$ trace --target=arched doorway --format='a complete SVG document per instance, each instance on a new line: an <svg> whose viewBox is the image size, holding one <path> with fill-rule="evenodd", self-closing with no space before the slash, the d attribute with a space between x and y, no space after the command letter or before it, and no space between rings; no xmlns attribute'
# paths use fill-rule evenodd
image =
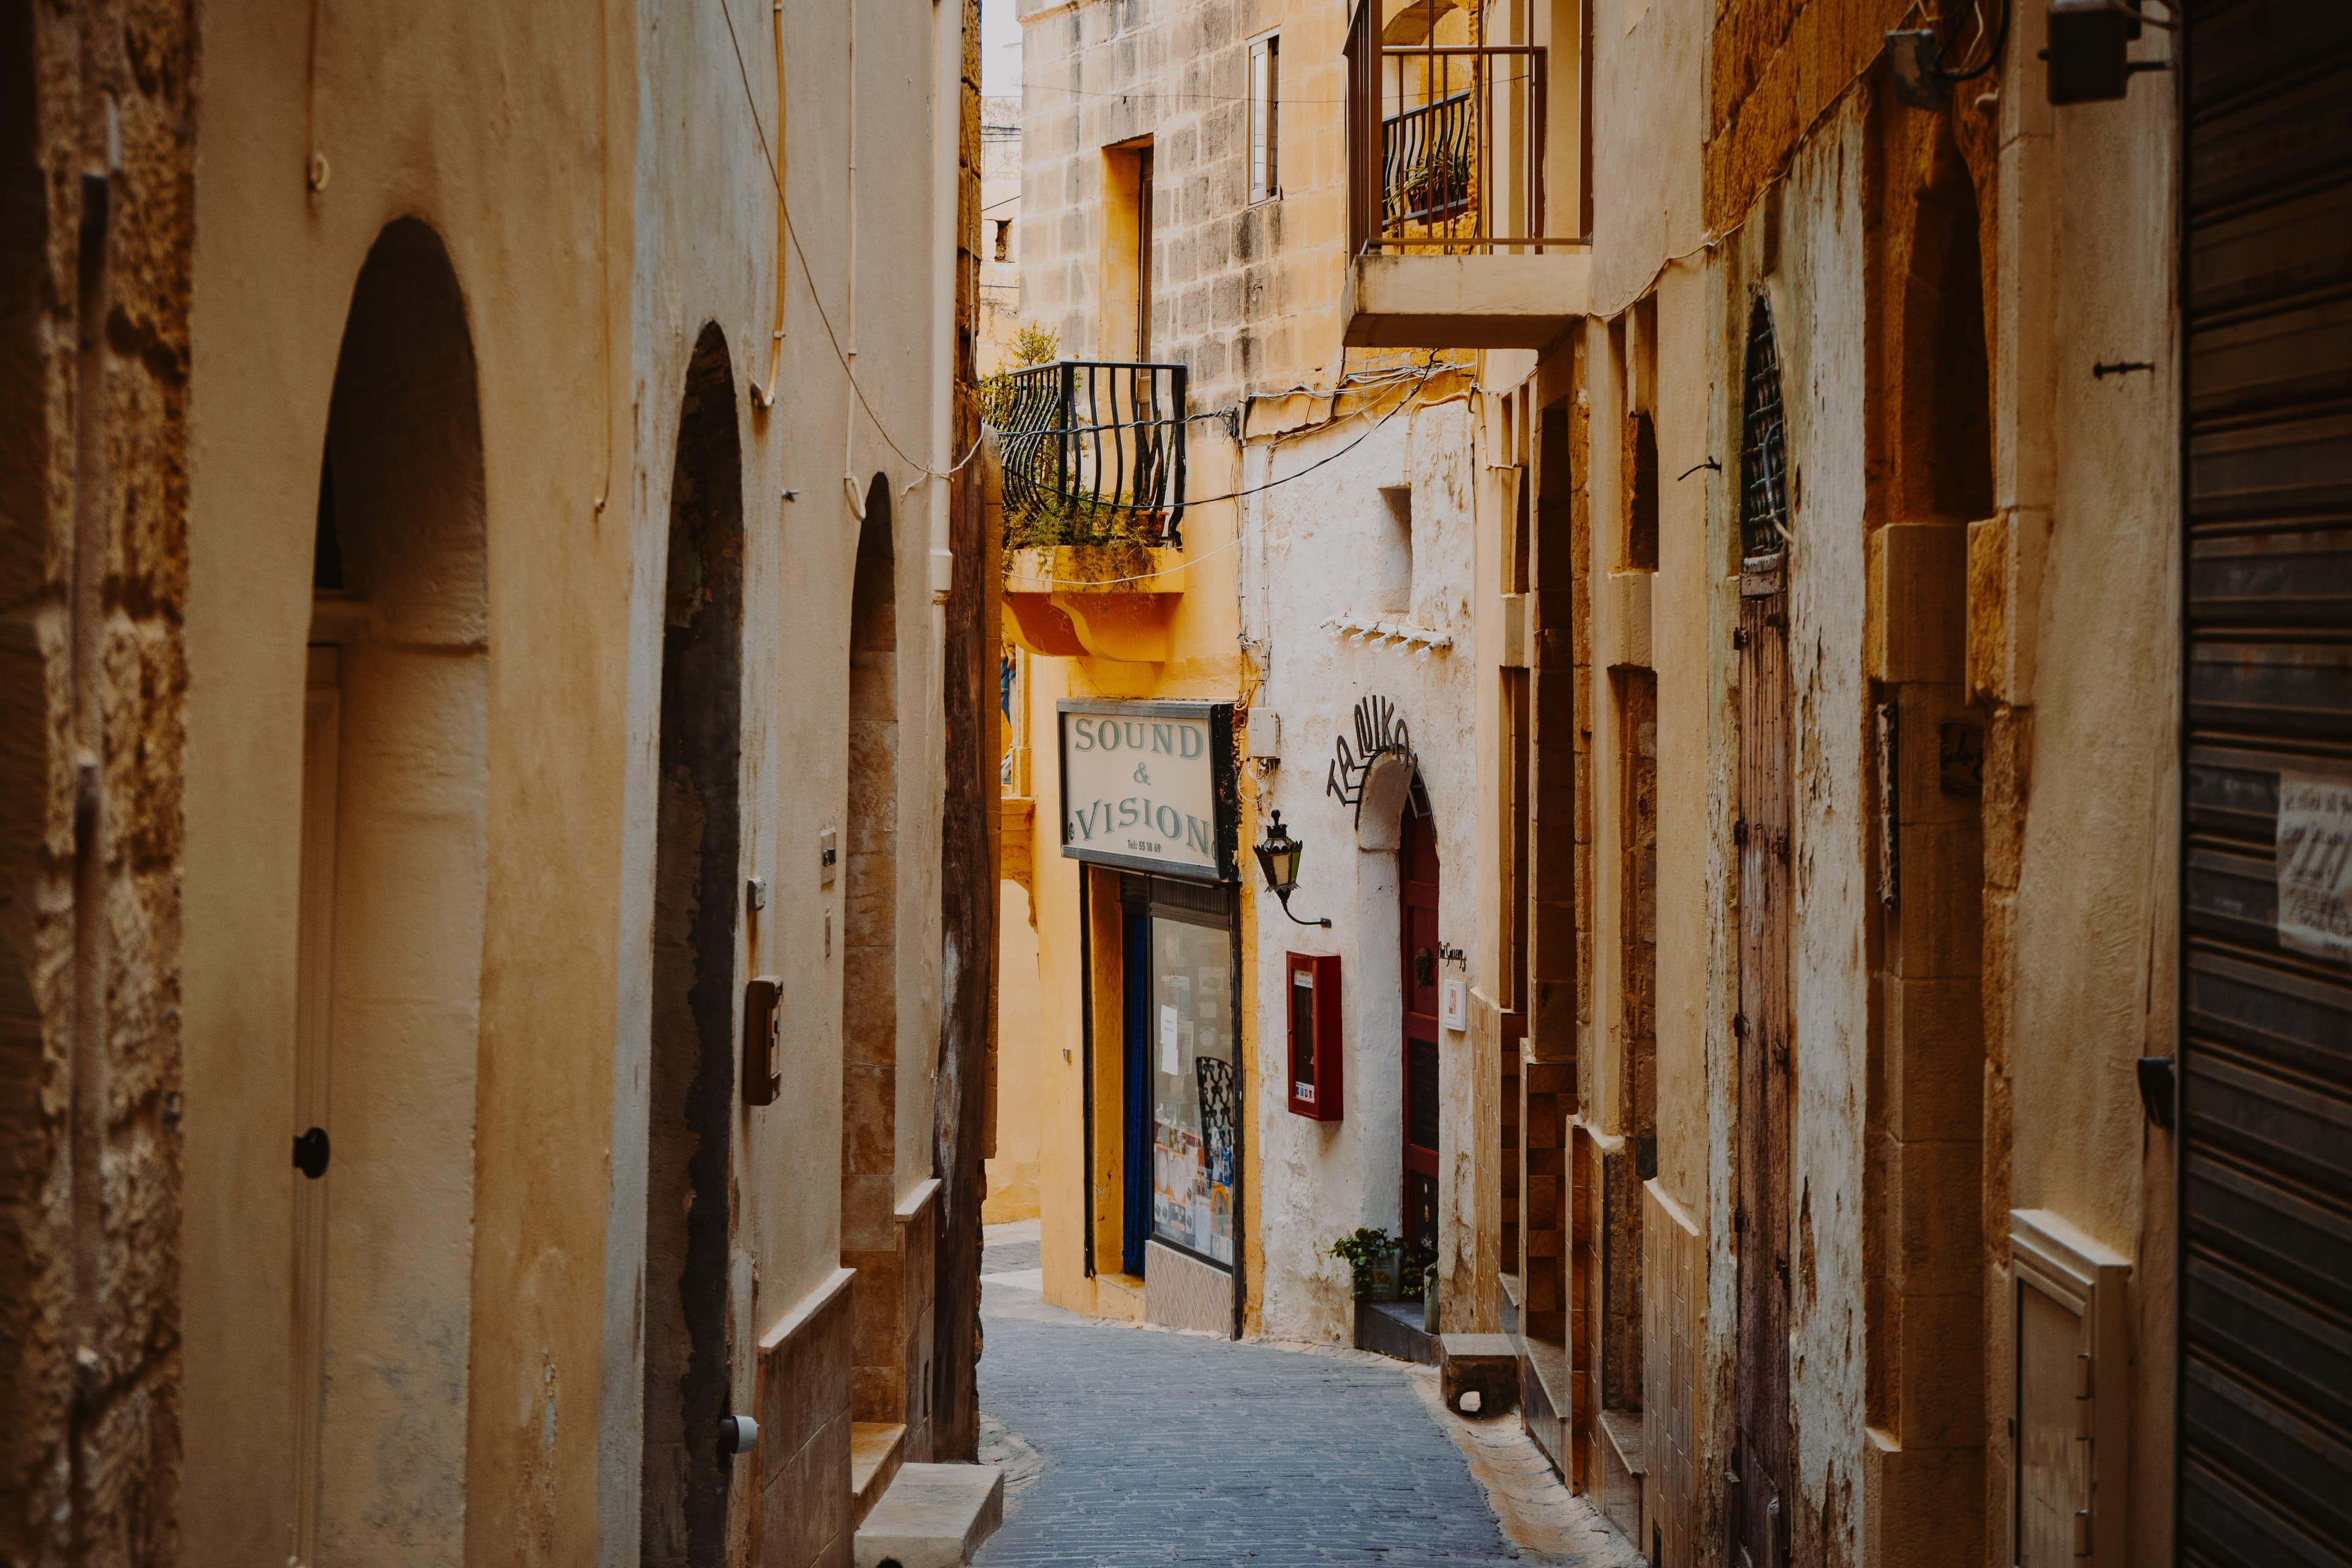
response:
<svg viewBox="0 0 2352 1568"><path fill-rule="evenodd" d="M1436 833L1425 789L1416 773L1405 799L1400 824L1397 879L1402 969L1402 1233L1407 1244L1425 1258L1433 1258L1438 1240L1441 1089L1440 1025L1443 958L1439 925L1441 867Z"/></svg>
<svg viewBox="0 0 2352 1568"><path fill-rule="evenodd" d="M461 290L440 237L420 221L400 220L383 230L358 276L333 384L318 502L303 757L294 1170L294 1555L304 1563L457 1564L462 1558L473 1226L475 1093L487 881L488 612L483 467L474 358Z"/></svg>
<svg viewBox="0 0 2352 1568"><path fill-rule="evenodd" d="M852 1420L859 1424L909 1425L913 1398L901 1323L903 1286L897 1220L897 868L899 736L895 553L889 487L878 474L866 492L851 588L843 906L842 1262L856 1271L852 1287L853 1350Z"/></svg>
<svg viewBox="0 0 2352 1568"><path fill-rule="evenodd" d="M733 1386L729 1284L730 1148L735 1099L736 944L740 898L739 820L743 544L740 444L729 349L718 326L705 326L687 370L673 469L665 582L654 918L646 1257L641 1560L646 1568L713 1568L724 1562L730 1470L716 1436Z"/></svg>

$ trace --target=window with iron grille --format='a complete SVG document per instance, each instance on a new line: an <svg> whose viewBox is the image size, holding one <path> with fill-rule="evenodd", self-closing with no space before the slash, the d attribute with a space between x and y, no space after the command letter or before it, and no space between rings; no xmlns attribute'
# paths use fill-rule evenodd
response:
<svg viewBox="0 0 2352 1568"><path fill-rule="evenodd" d="M1769 302L1759 295L1752 307L1747 345L1740 480L1740 521L1742 558L1750 560L1780 554L1790 533L1784 419L1776 339Z"/></svg>

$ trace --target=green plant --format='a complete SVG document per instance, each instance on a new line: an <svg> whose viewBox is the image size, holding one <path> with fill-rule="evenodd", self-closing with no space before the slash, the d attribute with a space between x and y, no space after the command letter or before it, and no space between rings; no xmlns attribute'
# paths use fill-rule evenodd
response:
<svg viewBox="0 0 2352 1568"><path fill-rule="evenodd" d="M1383 1227L1359 1227L1351 1234L1337 1238L1328 1249L1328 1255L1349 1265L1353 1278L1353 1292L1358 1300L1369 1299L1373 1290L1373 1273L1379 1264L1397 1253L1399 1242Z"/></svg>
<svg viewBox="0 0 2352 1568"><path fill-rule="evenodd" d="M1443 149L1415 163L1406 174L1403 185L1408 208L1420 212L1454 207L1468 201L1471 182L1471 157L1466 148Z"/></svg>
<svg viewBox="0 0 2352 1568"><path fill-rule="evenodd" d="M1401 1297L1416 1300L1422 1293L1423 1280L1434 1267L1435 1248L1426 1244L1412 1246L1381 1227L1359 1227L1352 1234L1337 1238L1327 1250L1329 1256L1349 1264L1353 1276L1354 1293L1358 1299L1369 1299L1372 1289L1374 1271L1382 1261L1394 1258Z"/></svg>

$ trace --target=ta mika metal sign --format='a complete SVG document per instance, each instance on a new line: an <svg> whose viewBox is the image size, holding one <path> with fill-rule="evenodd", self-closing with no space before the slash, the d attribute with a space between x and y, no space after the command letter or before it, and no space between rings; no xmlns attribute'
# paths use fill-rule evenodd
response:
<svg viewBox="0 0 2352 1568"><path fill-rule="evenodd" d="M1231 704L1191 701L1118 701L1067 700L1058 703L1063 854L1066 857L1134 870L1205 881L1234 880L1238 848L1237 794L1234 779Z"/></svg>

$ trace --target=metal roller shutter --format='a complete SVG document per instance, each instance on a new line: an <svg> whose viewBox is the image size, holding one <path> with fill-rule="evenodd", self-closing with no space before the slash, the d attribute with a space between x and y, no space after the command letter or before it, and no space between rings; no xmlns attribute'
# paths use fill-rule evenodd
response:
<svg viewBox="0 0 2352 1568"><path fill-rule="evenodd" d="M2188 1564L2352 1563L2352 8L2332 0L2207 0L2186 6L2184 222L2186 592L2179 1560Z"/></svg>

